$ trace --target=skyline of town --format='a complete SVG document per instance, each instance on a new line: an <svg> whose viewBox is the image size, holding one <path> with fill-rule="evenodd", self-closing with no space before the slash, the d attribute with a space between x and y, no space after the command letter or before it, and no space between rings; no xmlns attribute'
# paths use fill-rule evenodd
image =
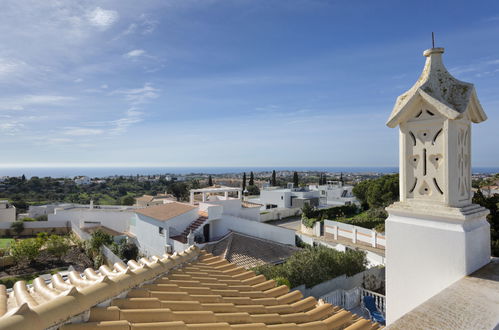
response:
<svg viewBox="0 0 499 330"><path fill-rule="evenodd" d="M152 1L147 4L115 1L75 3L45 2L4 2L0 17L1 27L12 32L0 36L3 49L0 53L0 135L3 142L1 167L80 166L214 166L294 166L298 167L333 166L398 166L396 132L385 127L385 121L393 106L395 98L413 84L423 67L422 50L431 47L431 31L436 31L436 45L445 47L444 64L458 79L474 83L483 106L489 113L489 120L474 129L473 166L482 167L499 165L499 154L493 152L498 118L493 114L499 103L497 90L499 73L496 42L499 30L498 4L489 1L470 7L447 1L431 4L432 11L422 10L420 4L401 4L393 1L353 4L295 0L283 2L251 1L226 2L220 1Z"/></svg>

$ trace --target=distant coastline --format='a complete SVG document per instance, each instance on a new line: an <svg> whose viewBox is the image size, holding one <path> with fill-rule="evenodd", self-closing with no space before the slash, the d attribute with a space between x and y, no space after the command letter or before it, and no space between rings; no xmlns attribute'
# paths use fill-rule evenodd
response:
<svg viewBox="0 0 499 330"><path fill-rule="evenodd" d="M274 170L279 171L311 171L331 173L398 173L398 167L135 167L95 167L83 168L85 167L49 168L37 167L35 168L0 168L0 177L7 176L22 176L23 174L28 178L33 176L44 177L64 177L71 178L84 175L91 177L99 177L140 175L171 174L177 175L200 174L211 174L216 175L238 173L253 171L254 172L265 172ZM499 173L499 167L473 167L473 173L482 173L486 174L493 173Z"/></svg>

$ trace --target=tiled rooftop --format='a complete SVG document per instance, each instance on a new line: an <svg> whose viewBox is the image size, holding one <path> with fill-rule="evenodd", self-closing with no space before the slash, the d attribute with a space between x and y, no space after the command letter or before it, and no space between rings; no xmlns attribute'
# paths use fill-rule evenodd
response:
<svg viewBox="0 0 499 330"><path fill-rule="evenodd" d="M290 292L286 286L275 287L275 282L223 260L193 246L179 255L156 257L140 260L140 264L132 260L127 265L115 264L113 271L104 265L97 271L88 268L82 275L72 271L66 281L56 274L48 285L40 277L34 281L32 287L27 287L23 281L15 283L13 292L7 294L4 286L0 288L0 329L31 329L58 328L66 330L103 328L108 329L315 329L378 329L378 325L332 305L316 301L312 296L304 299L299 291Z"/></svg>
<svg viewBox="0 0 499 330"><path fill-rule="evenodd" d="M196 207L185 203L171 202L173 203L168 203L160 205L151 206L141 209L135 210L136 213L141 214L160 221L166 221L185 213L186 213L196 208Z"/></svg>
<svg viewBox="0 0 499 330"><path fill-rule="evenodd" d="M262 239L234 232L232 232L223 239L215 243L208 244L204 247L207 251L217 256L221 256L230 262L245 268L252 268L260 265L281 263L291 256L295 252L299 251L299 248L277 243L272 241Z"/></svg>

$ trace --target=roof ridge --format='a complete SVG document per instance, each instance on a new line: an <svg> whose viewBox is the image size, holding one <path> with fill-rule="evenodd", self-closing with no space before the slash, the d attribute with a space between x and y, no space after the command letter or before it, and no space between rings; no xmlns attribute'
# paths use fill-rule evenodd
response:
<svg viewBox="0 0 499 330"><path fill-rule="evenodd" d="M235 232L231 231L229 238L228 236L228 240L229 240L225 249L225 251L223 257L224 259L228 260L228 256L231 254L229 252L232 245L233 237L234 237L234 233Z"/></svg>
<svg viewBox="0 0 499 330"><path fill-rule="evenodd" d="M200 253L199 247L193 245L179 254L154 256L149 259L144 258L140 259L140 264L133 260L128 262L128 266L123 263L115 263L113 270L104 265L99 268L99 274L89 267L81 274L74 271L69 273L68 277L70 284L64 281L61 276L57 274L53 276L49 286L40 276L34 281L31 289L27 287L25 281L19 281L14 284L10 299L14 299L17 306L9 309L8 304L9 295L6 293L5 286L0 285L0 303L6 308L0 308L6 314L0 315L0 329L5 328L31 329L46 328L61 324L98 304L109 300L160 275L164 274L182 264L197 258Z"/></svg>

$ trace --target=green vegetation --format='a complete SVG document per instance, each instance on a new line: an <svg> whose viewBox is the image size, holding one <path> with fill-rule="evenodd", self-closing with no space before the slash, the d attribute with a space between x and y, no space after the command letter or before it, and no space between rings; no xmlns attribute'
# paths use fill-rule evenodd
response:
<svg viewBox="0 0 499 330"><path fill-rule="evenodd" d="M23 221L16 221L12 223L10 227L15 233L16 235L20 235L23 231L24 229L24 225Z"/></svg>
<svg viewBox="0 0 499 330"><path fill-rule="evenodd" d="M52 255L61 260L63 256L67 253L70 247L69 241L68 241L67 237L56 235L49 235L45 241L45 246L48 252Z"/></svg>
<svg viewBox="0 0 499 330"><path fill-rule="evenodd" d="M252 184L248 185L247 190L249 195L259 195L260 193L260 189L255 185L250 185Z"/></svg>
<svg viewBox="0 0 499 330"><path fill-rule="evenodd" d="M211 186L209 187L213 186L213 182L212 177L213 176L209 175L208 180L208 186Z"/></svg>
<svg viewBox="0 0 499 330"><path fill-rule="evenodd" d="M277 186L276 173L276 172L277 171L273 170L271 178L271 183L270 181L271 186Z"/></svg>
<svg viewBox="0 0 499 330"><path fill-rule="evenodd" d="M40 253L40 249L43 245L43 241L38 238L30 238L24 239L13 241L10 246L10 253L16 262L21 263L31 263L37 258Z"/></svg>
<svg viewBox="0 0 499 330"><path fill-rule="evenodd" d="M478 204L490 210L490 214L486 217L489 223L491 228L491 252L494 257L499 257L499 195L497 194L490 197L485 197L479 189L474 195L473 199L473 203Z"/></svg>
<svg viewBox="0 0 499 330"><path fill-rule="evenodd" d="M0 238L0 249L7 249L14 240L15 239L9 238Z"/></svg>
<svg viewBox="0 0 499 330"><path fill-rule="evenodd" d="M365 180L357 184L353 189L353 193L359 201L364 209L373 208L383 208L391 204L399 199L399 178L397 173L392 175L386 175L376 179Z"/></svg>
<svg viewBox="0 0 499 330"><path fill-rule="evenodd" d="M319 221L323 221L325 219L338 221L346 217L350 217L358 213L358 208L354 205L348 205L328 208L326 209L313 209L309 204L305 204L302 210L302 222L307 228L312 228L315 222Z"/></svg>
<svg viewBox="0 0 499 330"><path fill-rule="evenodd" d="M243 175L242 184L242 191L244 192L246 189L246 174L244 171Z"/></svg>
<svg viewBox="0 0 499 330"><path fill-rule="evenodd" d="M139 180L139 177L130 177L126 178L122 177L109 178L99 183L92 183L88 185L76 185L72 179L58 178L45 178L33 177L29 180L15 177L6 178L3 184L5 188L2 192L0 198L9 200L17 209L19 213L27 212L29 205L40 205L55 202L61 202L87 204L92 200L97 204L105 205L114 204L133 205L134 201L134 197L140 196L144 194L155 195L166 192L173 194L178 200L186 200L188 197L188 190L195 181L188 184L184 182L167 181L163 175L156 181ZM38 221L46 220L46 215L35 219Z"/></svg>
<svg viewBox="0 0 499 330"><path fill-rule="evenodd" d="M118 257L127 261L128 260L136 260L138 256L139 252L138 248L135 244L131 243L127 243L126 239L122 239L119 243L113 243L110 247L113 253L118 256Z"/></svg>
<svg viewBox="0 0 499 330"><path fill-rule="evenodd" d="M358 214L352 217L348 218L341 218L334 220L336 221L345 223L357 226L375 230L380 233L385 232L385 221L388 216L387 212L382 208L373 208Z"/></svg>
<svg viewBox="0 0 499 330"><path fill-rule="evenodd" d="M250 174L250 178L248 184L250 186L254 185L254 174L251 170Z"/></svg>
<svg viewBox="0 0 499 330"><path fill-rule="evenodd" d="M295 188L298 188L299 186L299 177L297 172L295 171L293 174L293 183Z"/></svg>
<svg viewBox="0 0 499 330"><path fill-rule="evenodd" d="M322 246L306 248L292 255L284 264L278 265L265 265L257 267L254 269L257 274L262 274L269 278L280 281L280 283L288 285L293 288L303 284L307 287L311 287L318 284L344 274L351 276L365 270L368 264L365 256L365 252L357 250L349 250L342 252Z"/></svg>

